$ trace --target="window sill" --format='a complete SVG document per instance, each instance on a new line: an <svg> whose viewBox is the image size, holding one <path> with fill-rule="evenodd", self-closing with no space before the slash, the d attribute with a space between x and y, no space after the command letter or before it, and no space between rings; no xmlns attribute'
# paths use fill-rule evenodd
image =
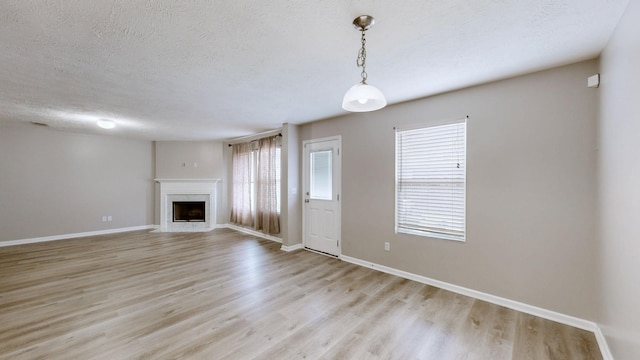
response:
<svg viewBox="0 0 640 360"><path fill-rule="evenodd" d="M432 232L415 230L405 229L396 229L395 233L397 234L400 233L418 236L434 238L439 239L455 241L462 242L466 242L466 236L461 237L453 235L444 234Z"/></svg>

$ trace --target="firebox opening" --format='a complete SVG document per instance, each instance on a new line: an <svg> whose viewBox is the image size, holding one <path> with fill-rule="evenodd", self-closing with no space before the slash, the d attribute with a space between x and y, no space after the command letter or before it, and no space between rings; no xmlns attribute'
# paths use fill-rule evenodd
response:
<svg viewBox="0 0 640 360"><path fill-rule="evenodd" d="M205 222L205 201L180 201L178 202L173 202L173 222Z"/></svg>

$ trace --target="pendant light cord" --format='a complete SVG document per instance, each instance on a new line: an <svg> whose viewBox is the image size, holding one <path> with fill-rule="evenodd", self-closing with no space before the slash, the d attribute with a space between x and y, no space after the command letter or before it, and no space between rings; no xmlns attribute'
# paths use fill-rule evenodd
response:
<svg viewBox="0 0 640 360"><path fill-rule="evenodd" d="M366 84L367 77L366 68L366 49L365 47L366 43L365 34L365 30L363 27L361 30L362 33L361 38L361 42L362 46L358 53L357 59L356 60L356 64L357 66L362 68L361 76L362 78L361 84Z"/></svg>

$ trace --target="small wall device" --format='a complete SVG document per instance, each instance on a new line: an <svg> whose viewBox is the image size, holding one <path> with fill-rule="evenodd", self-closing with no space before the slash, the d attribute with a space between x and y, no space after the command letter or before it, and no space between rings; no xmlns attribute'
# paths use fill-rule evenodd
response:
<svg viewBox="0 0 640 360"><path fill-rule="evenodd" d="M600 74L596 74L591 76L587 78L587 86L590 88L598 88L600 83Z"/></svg>

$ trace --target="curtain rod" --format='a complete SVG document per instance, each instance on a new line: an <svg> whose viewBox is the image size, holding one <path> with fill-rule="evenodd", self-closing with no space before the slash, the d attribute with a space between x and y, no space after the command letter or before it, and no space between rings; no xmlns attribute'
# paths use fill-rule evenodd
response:
<svg viewBox="0 0 640 360"><path fill-rule="evenodd" d="M264 136L266 137L262 137L251 140L248 142L253 142L261 139L271 137L269 136ZM281 133L277 133L277 134L271 136L276 137L282 137L282 135ZM233 144L231 143L229 143L228 146L229 147L233 146ZM236 144L242 142L235 142Z"/></svg>
<svg viewBox="0 0 640 360"><path fill-rule="evenodd" d="M277 128L273 129L261 132L229 139L229 143L240 142L241 142L246 139L261 138L262 138L277 134L277 133L281 132L281 128Z"/></svg>

